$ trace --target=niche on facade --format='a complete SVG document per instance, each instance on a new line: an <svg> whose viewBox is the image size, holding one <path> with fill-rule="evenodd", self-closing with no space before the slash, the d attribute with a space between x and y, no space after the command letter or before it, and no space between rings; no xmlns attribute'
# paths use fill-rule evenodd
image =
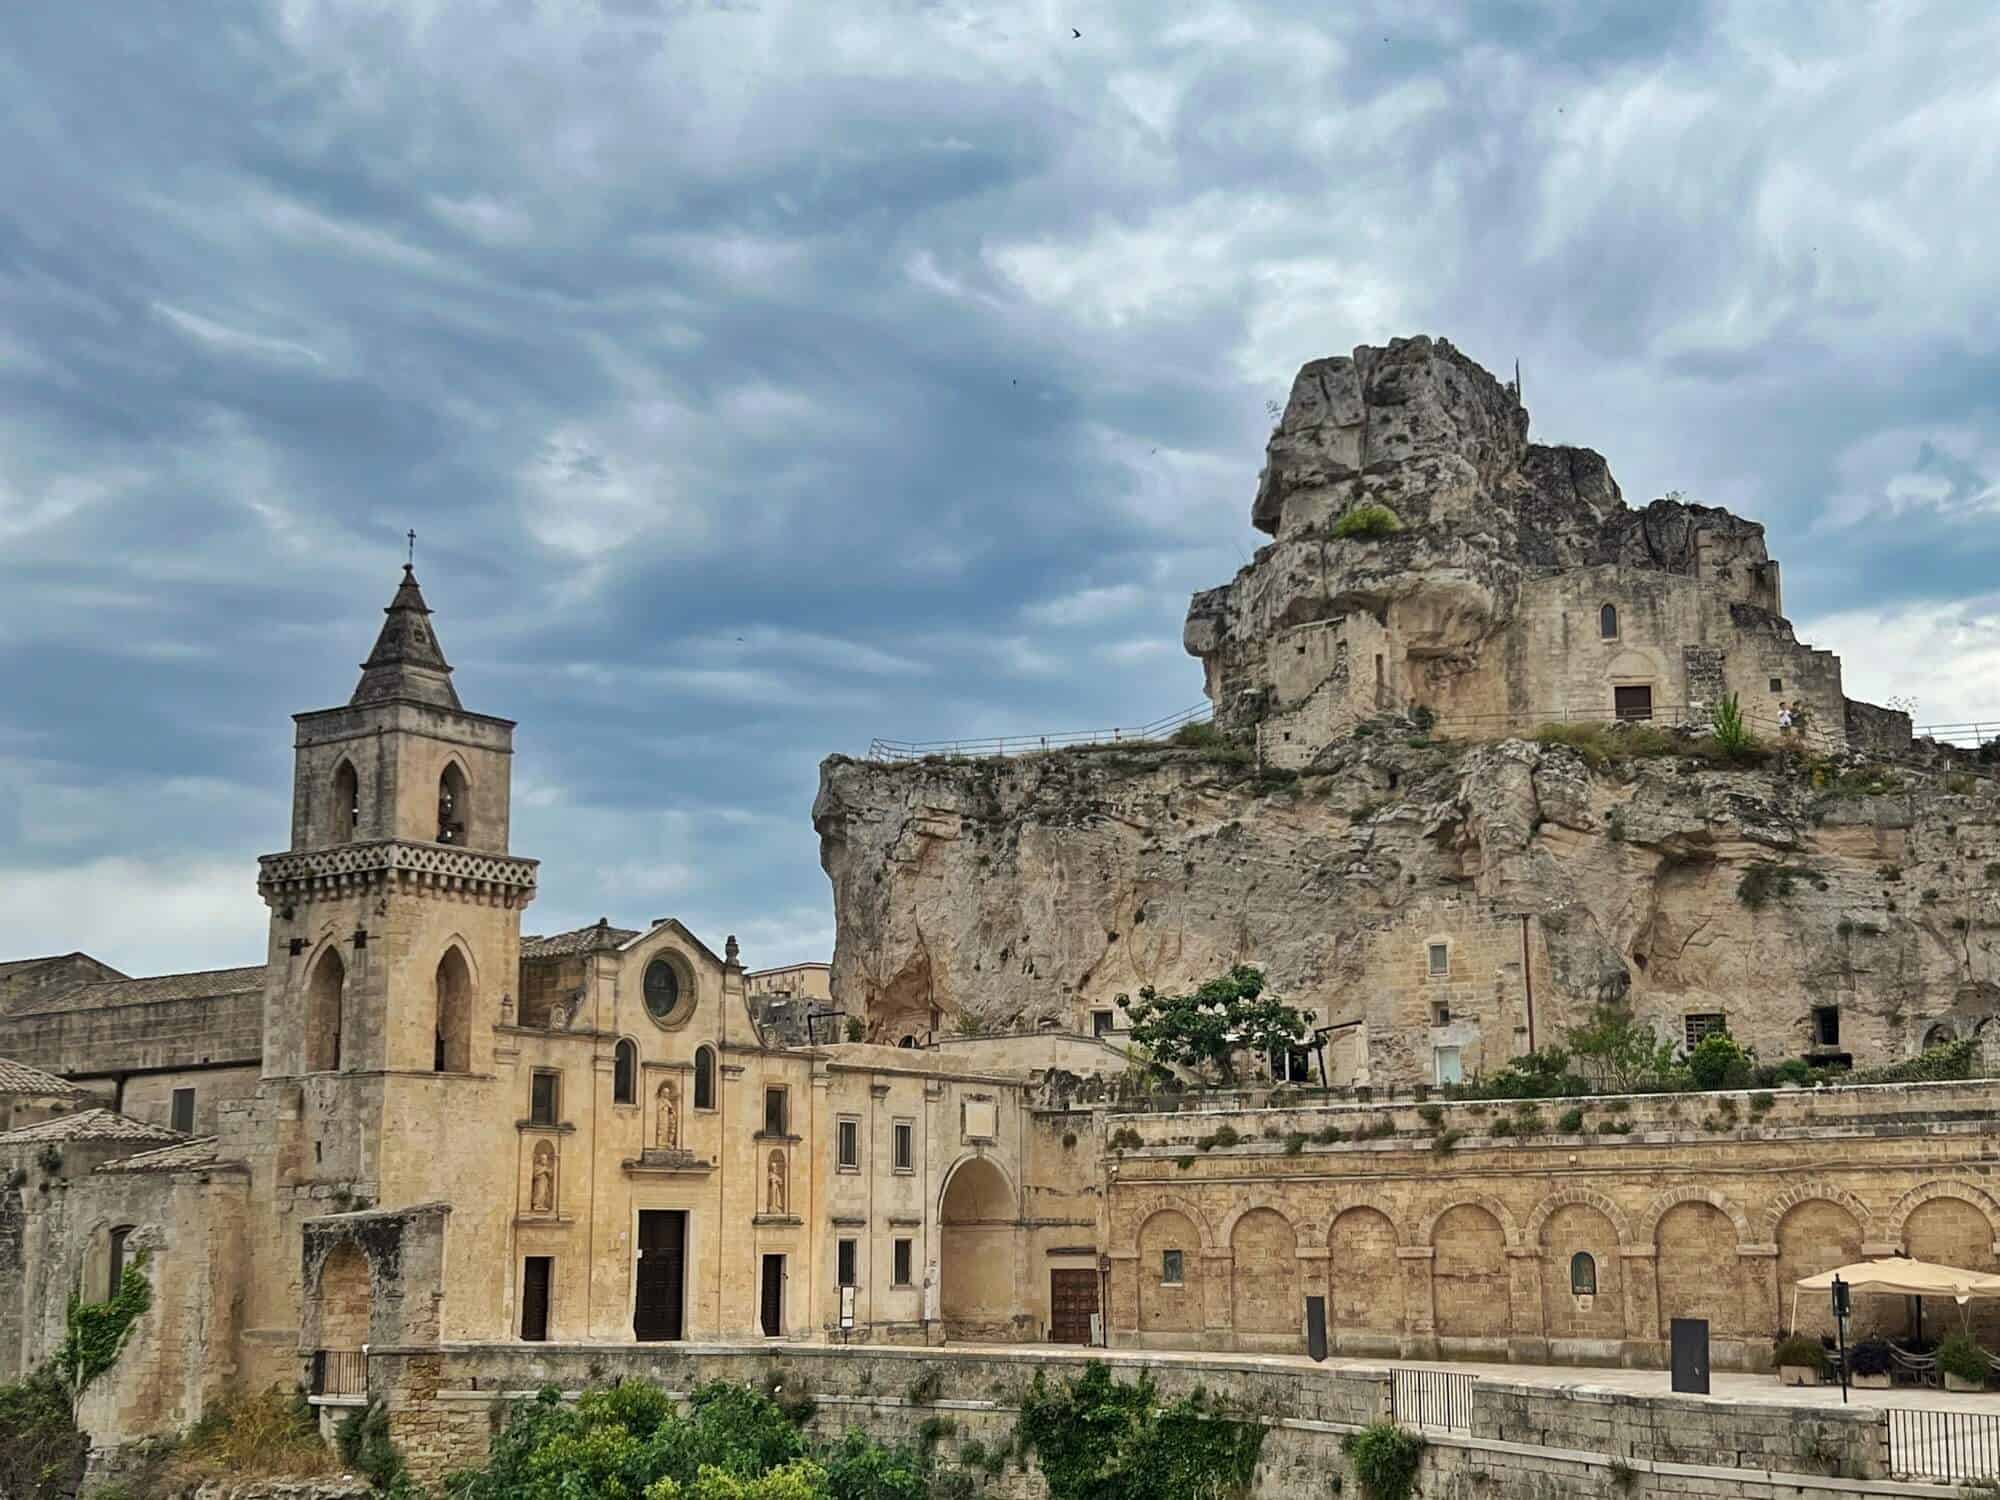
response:
<svg viewBox="0 0 2000 1500"><path fill-rule="evenodd" d="M548 1140L541 1140L535 1146L532 1157L529 1209L532 1214L552 1215L556 1212L557 1194L558 1153L556 1145Z"/></svg>
<svg viewBox="0 0 2000 1500"><path fill-rule="evenodd" d="M343 1214L305 1221L301 1231L301 1277L300 1350L306 1352L376 1345L435 1342L439 1332L443 1299L443 1244L450 1205L435 1203L405 1209Z"/></svg>

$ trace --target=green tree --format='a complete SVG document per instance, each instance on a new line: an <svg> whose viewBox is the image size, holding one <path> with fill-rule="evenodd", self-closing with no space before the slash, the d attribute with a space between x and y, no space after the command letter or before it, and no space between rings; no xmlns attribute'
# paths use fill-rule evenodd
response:
<svg viewBox="0 0 2000 1500"><path fill-rule="evenodd" d="M1685 1064L1697 1089L1710 1090L1746 1087L1751 1080L1753 1059L1725 1030L1709 1031L1688 1054Z"/></svg>
<svg viewBox="0 0 2000 1500"><path fill-rule="evenodd" d="M1630 1092L1660 1085L1671 1080L1675 1071L1672 1043L1659 1040L1650 1027L1636 1020L1628 1006L1599 1004L1585 1023L1566 1032L1564 1040L1577 1071L1599 1090L1607 1092Z"/></svg>
<svg viewBox="0 0 2000 1500"><path fill-rule="evenodd" d="M1299 1045L1309 1037L1313 1011L1302 1011L1265 992L1265 974L1255 966L1237 965L1225 976L1210 980L1188 994L1161 994L1150 986L1142 988L1136 1001L1124 993L1116 996L1116 1004L1131 1016L1133 1040L1158 1063L1181 1065L1202 1073L1212 1068L1226 1087L1236 1083L1235 1056L1242 1051L1261 1056Z"/></svg>

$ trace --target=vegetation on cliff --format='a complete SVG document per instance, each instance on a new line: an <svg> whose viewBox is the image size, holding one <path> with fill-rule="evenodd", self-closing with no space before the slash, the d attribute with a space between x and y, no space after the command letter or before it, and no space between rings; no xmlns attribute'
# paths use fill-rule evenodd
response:
<svg viewBox="0 0 2000 1500"><path fill-rule="evenodd" d="M748 1386L717 1381L695 1390L684 1413L662 1389L649 1383L630 1381L586 1391L575 1404L564 1404L553 1386L532 1400L516 1403L484 1469L457 1473L445 1481L452 1500L879 1500L922 1500L955 1492L956 1486L930 1455L917 1449L887 1446L854 1431L838 1442L814 1444L794 1419L813 1410L808 1403L796 1413Z"/></svg>
<svg viewBox="0 0 2000 1500"><path fill-rule="evenodd" d="M1213 1070L1224 1087L1234 1086L1238 1056L1264 1057L1307 1042L1314 1013L1302 1011L1265 992L1265 975L1255 966L1239 965L1183 994L1163 994L1150 986L1142 987L1136 1002L1127 994L1117 995L1116 1004L1130 1016L1132 1042L1145 1049L1155 1063L1186 1067L1201 1075Z"/></svg>
<svg viewBox="0 0 2000 1500"><path fill-rule="evenodd" d="M1200 1391L1163 1405L1149 1375L1130 1385L1114 1381L1105 1365L1093 1360L1079 1376L1053 1383L1038 1371L1022 1404L1018 1432L1037 1457L1052 1500L1226 1500L1249 1493L1265 1431L1263 1425L1221 1413Z"/></svg>

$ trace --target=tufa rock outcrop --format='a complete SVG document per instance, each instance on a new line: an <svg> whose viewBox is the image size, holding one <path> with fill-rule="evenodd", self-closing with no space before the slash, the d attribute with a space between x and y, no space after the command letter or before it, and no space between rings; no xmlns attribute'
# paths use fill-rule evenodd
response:
<svg viewBox="0 0 2000 1500"><path fill-rule="evenodd" d="M983 761L825 762L815 816L837 909L833 989L879 1040L1027 1026L1116 1027L1118 993L1190 985L1248 961L1326 1024L1336 1079L1396 1084L1474 1073L1555 1038L1602 1000L1622 1000L1676 1042L1721 1018L1768 1061L1802 1054L1877 1063L1995 1025L2000 809L1990 780L1912 759L1907 717L1843 699L1837 658L1799 645L1779 611L1778 578L1756 523L1669 498L1632 510L1595 452L1531 445L1516 395L1444 342L1417 338L1306 366L1272 442L1252 518L1276 537L1230 585L1195 596L1186 643L1203 660L1216 721L1177 745L1113 746ZM1739 764L1699 737L1712 701L1734 691L1768 741L1778 701L1808 704L1805 750ZM1546 721L1622 714L1654 720L1582 732L1580 750L1535 732ZM1364 505L1392 512L1359 535L1341 521Z"/></svg>

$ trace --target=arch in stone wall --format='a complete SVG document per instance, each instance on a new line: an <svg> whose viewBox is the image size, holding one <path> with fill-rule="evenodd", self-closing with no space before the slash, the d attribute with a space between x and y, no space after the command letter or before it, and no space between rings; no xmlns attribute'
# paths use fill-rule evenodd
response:
<svg viewBox="0 0 2000 1500"><path fill-rule="evenodd" d="M1490 1200L1481 1198L1454 1203L1426 1223L1427 1243L1432 1244L1431 1278L1436 1330L1440 1337L1499 1338L1512 1333L1510 1301L1511 1278L1505 1253L1513 1242L1511 1227L1495 1214Z"/></svg>
<svg viewBox="0 0 2000 1500"><path fill-rule="evenodd" d="M1198 1333L1203 1326L1205 1277L1203 1231L1180 1206L1167 1206L1154 1209L1140 1224L1135 1238L1139 1328L1141 1332L1173 1332ZM1181 1281L1169 1284L1162 1271L1165 1251L1181 1251Z"/></svg>
<svg viewBox="0 0 2000 1500"><path fill-rule="evenodd" d="M1643 1234L1636 1243L1643 1245L1657 1245L1660 1223L1671 1210L1685 1203L1696 1202L1706 1203L1729 1219L1734 1228L1737 1244L1757 1243L1749 1221L1742 1209L1726 1196L1710 1189L1686 1186L1660 1194L1650 1205L1643 1223Z"/></svg>
<svg viewBox="0 0 2000 1500"><path fill-rule="evenodd" d="M1865 1236L1874 1218L1872 1210L1855 1194L1830 1182L1810 1180L1786 1188L1772 1197L1760 1210L1757 1222L1758 1233L1763 1243L1776 1243L1778 1227L1792 1208L1804 1202L1822 1200L1841 1206L1851 1215Z"/></svg>
<svg viewBox="0 0 2000 1500"><path fill-rule="evenodd" d="M1886 1217L1884 1238L1899 1244L1904 1242L1909 1218L1913 1212L1924 1204L1938 1198L1958 1198L1967 1200L1983 1212L1996 1238L2000 1238L2000 1203L1982 1187L1968 1180L1938 1177L1922 1183L1906 1192Z"/></svg>
<svg viewBox="0 0 2000 1500"><path fill-rule="evenodd" d="M1541 1252L1538 1266L1544 1330L1552 1339L1617 1340L1625 1337L1625 1257L1620 1254L1629 1231L1607 1209L1602 1195L1579 1191L1554 1195L1535 1211L1532 1245ZM1590 1256L1591 1289L1581 1295L1576 1291L1576 1256Z"/></svg>
<svg viewBox="0 0 2000 1500"><path fill-rule="evenodd" d="M1192 1223L1199 1235L1199 1249L1214 1253L1226 1242L1218 1240L1203 1210L1193 1199L1176 1193L1148 1193L1137 1199L1137 1221L1142 1227L1146 1218L1158 1212L1168 1210L1180 1213ZM1132 1245L1137 1245L1136 1231Z"/></svg>
<svg viewBox="0 0 2000 1500"><path fill-rule="evenodd" d="M477 978L469 946L455 934L444 946L435 971L433 984L435 1011L433 1068L438 1073L467 1073L472 1070L472 1034Z"/></svg>
<svg viewBox="0 0 2000 1500"><path fill-rule="evenodd" d="M1792 1296L1800 1279L1860 1260L1867 1235L1866 1212L1852 1196L1830 1188L1815 1192L1802 1187L1780 1194L1763 1217L1768 1221L1767 1242L1777 1245L1776 1283L1779 1302L1775 1326L1813 1336L1836 1332L1828 1298L1824 1295ZM1874 1326L1882 1310L1880 1298L1855 1298L1856 1327L1849 1329L1852 1338L1862 1325Z"/></svg>
<svg viewBox="0 0 2000 1500"><path fill-rule="evenodd" d="M1281 1211L1269 1206L1257 1206L1233 1217L1230 1230L1232 1327L1238 1335L1299 1337L1303 1321L1297 1229Z"/></svg>
<svg viewBox="0 0 2000 1500"><path fill-rule="evenodd" d="M1370 1195L1334 1208L1328 1230L1329 1264L1329 1324L1339 1332L1401 1333L1404 1321L1403 1269L1396 1253L1400 1245L1396 1216L1390 1203Z"/></svg>
<svg viewBox="0 0 2000 1500"><path fill-rule="evenodd" d="M1233 1244L1236 1227L1247 1214L1261 1210L1269 1211L1291 1223L1292 1217L1289 1205L1281 1198L1270 1193L1253 1191L1239 1201L1223 1221L1216 1237L1219 1244L1228 1245ZM1303 1243L1318 1244L1323 1232L1318 1223L1308 1220L1292 1224L1296 1238Z"/></svg>
<svg viewBox="0 0 2000 1500"><path fill-rule="evenodd" d="M1436 1227L1446 1215L1461 1207L1476 1207L1483 1210L1497 1222L1503 1231L1505 1246L1511 1248L1524 1244L1519 1225L1510 1209L1500 1199L1487 1195L1475 1195L1455 1199L1431 1211L1420 1223L1413 1242L1419 1246L1435 1246Z"/></svg>
<svg viewBox="0 0 2000 1500"><path fill-rule="evenodd" d="M356 1353L369 1341L373 1291L372 1270L367 1255L351 1240L336 1244L319 1264L315 1287L318 1310L318 1349Z"/></svg>
<svg viewBox="0 0 2000 1500"><path fill-rule="evenodd" d="M1671 1195L1652 1226L1659 1328L1666 1331L1675 1317L1706 1319L1712 1337L1727 1338L1769 1334L1769 1317L1752 1310L1761 1306L1764 1298L1753 1295L1751 1278L1740 1253L1743 1223L1740 1213L1732 1217L1727 1201L1718 1194L1690 1189Z"/></svg>
<svg viewBox="0 0 2000 1500"><path fill-rule="evenodd" d="M341 1069L344 1051L351 1050L352 1040L346 1029L346 1001L347 965L339 953L337 943L330 938L309 961L305 991L304 1020L300 1072L331 1072Z"/></svg>
<svg viewBox="0 0 2000 1500"><path fill-rule="evenodd" d="M2000 1255L1996 1255L1993 1200L1983 1191L1963 1182L1926 1184L1910 1193L1900 1205L1896 1240L1912 1257L1983 1273L2000 1272ZM2000 1341L2000 1303L1974 1298L1963 1320L1975 1339L1988 1346ZM1942 1332L1940 1324L1926 1323L1926 1333ZM1950 1326L1957 1327L1961 1320L1955 1315Z"/></svg>
<svg viewBox="0 0 2000 1500"><path fill-rule="evenodd" d="M1327 1214L1329 1246L1332 1242L1334 1227L1343 1215L1354 1209L1369 1209L1381 1215L1392 1226L1396 1245L1403 1246L1413 1244L1404 1231L1409 1222L1399 1206L1388 1194L1355 1186L1336 1191Z"/></svg>
<svg viewBox="0 0 2000 1500"><path fill-rule="evenodd" d="M1551 1216L1565 1206L1586 1206L1594 1209L1608 1221L1615 1233L1615 1243L1620 1248L1634 1245L1631 1221L1623 1208L1606 1195L1585 1187L1566 1187L1548 1195L1538 1202L1523 1225L1521 1240L1529 1248L1541 1245L1544 1227Z"/></svg>

